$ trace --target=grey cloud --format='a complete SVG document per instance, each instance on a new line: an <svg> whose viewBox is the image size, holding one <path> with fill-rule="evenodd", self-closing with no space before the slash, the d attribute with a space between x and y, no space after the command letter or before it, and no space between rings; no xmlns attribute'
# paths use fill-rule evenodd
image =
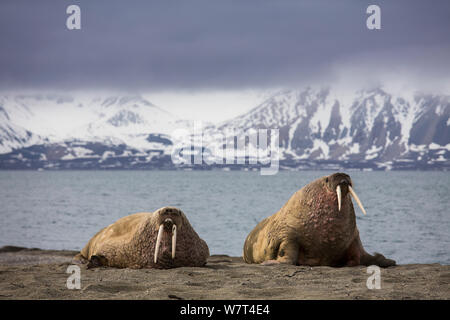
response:
<svg viewBox="0 0 450 320"><path fill-rule="evenodd" d="M0 4L0 88L114 88L129 89L226 88L271 87L328 78L340 61L351 61L353 57L365 56L377 61L376 68L400 65L438 77L449 73L450 66L445 57L450 56L450 1L434 1L432 6L426 1L377 1L382 10L382 31L370 31L365 28L366 8L373 1L265 1L261 0L233 1L220 0L160 1L105 1L101 0L65 1L2 0ZM82 15L82 30L70 31L65 28L66 7L71 4L79 4ZM435 59L429 54L430 47L439 51ZM412 58L403 55L405 48L410 48ZM422 51L427 60L421 63L420 56Z"/></svg>

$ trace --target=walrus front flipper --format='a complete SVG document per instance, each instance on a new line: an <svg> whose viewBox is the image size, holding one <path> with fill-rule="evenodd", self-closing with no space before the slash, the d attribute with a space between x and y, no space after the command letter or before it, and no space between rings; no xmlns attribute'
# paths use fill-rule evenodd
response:
<svg viewBox="0 0 450 320"><path fill-rule="evenodd" d="M108 265L108 261L104 256L92 255L87 265L87 269L94 268L103 266L107 266Z"/></svg>
<svg viewBox="0 0 450 320"><path fill-rule="evenodd" d="M387 267L394 266L397 264L394 260L386 258L381 254L375 252L373 256L365 252L361 257L360 261L361 265L369 266L370 265L376 265L382 267Z"/></svg>
<svg viewBox="0 0 450 320"><path fill-rule="evenodd" d="M296 265L298 260L299 248L299 243L293 239L286 239L288 240L282 242L280 245L278 252L277 259L275 259L281 263L290 264Z"/></svg>
<svg viewBox="0 0 450 320"><path fill-rule="evenodd" d="M77 255L73 257L72 262L74 264L84 264L88 263L88 260L80 253L77 254Z"/></svg>
<svg viewBox="0 0 450 320"><path fill-rule="evenodd" d="M396 261L384 257L381 253L376 253L372 255L366 252L363 247L360 238L358 234L350 246L347 251L346 257L346 261L344 261L344 265L348 266L363 265L368 266L372 265L376 265L382 267L396 266Z"/></svg>
<svg viewBox="0 0 450 320"><path fill-rule="evenodd" d="M276 259L267 259L262 262L261 261L261 265L268 265L287 264L296 265L297 263L298 258L299 246L297 242L289 241L285 241L280 244L280 245L276 254Z"/></svg>

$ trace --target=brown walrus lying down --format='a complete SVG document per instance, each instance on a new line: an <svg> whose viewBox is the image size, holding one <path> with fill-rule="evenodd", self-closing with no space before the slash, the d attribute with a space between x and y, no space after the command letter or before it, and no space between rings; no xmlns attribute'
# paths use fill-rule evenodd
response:
<svg viewBox="0 0 450 320"><path fill-rule="evenodd" d="M74 258L74 261L84 263L88 262L88 267L105 266L124 268L170 268L186 266L204 266L209 255L209 249L205 241L201 239L192 227L182 211L173 207L164 207L152 213L147 212L134 214L121 218L114 223L100 230Z"/></svg>
<svg viewBox="0 0 450 320"><path fill-rule="evenodd" d="M337 173L317 179L296 192L278 212L260 222L247 237L243 249L243 257L246 263L258 263L267 262L317 266L321 265L330 266L376 265L386 267L395 265L395 261L386 258L378 253L371 255L365 251L360 240L359 234L356 224L356 219L351 197L352 195L365 215L365 211L352 186L352 181L348 175L343 173Z"/></svg>

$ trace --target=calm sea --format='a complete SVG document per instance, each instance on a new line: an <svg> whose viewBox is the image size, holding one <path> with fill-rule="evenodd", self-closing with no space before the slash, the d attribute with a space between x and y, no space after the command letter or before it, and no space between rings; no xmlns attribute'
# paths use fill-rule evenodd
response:
<svg viewBox="0 0 450 320"><path fill-rule="evenodd" d="M184 211L196 231L208 244L212 254L242 255L242 246L247 235L260 220L276 212L290 197L293 193L312 180L330 173L325 171L307 172L280 172L273 176L262 176L257 172L231 171L45 171L0 171L0 246L11 245L49 249L81 249L97 231L123 216L142 211L151 211L167 205L179 207ZM433 263L450 264L450 172L348 172L352 177L355 189L367 210L365 217L355 203L357 223L364 246L368 252L378 251L402 264L411 263Z"/></svg>

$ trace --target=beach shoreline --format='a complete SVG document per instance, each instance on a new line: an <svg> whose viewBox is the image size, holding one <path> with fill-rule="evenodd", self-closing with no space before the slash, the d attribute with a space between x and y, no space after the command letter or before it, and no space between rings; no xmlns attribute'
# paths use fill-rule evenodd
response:
<svg viewBox="0 0 450 320"><path fill-rule="evenodd" d="M381 269L381 289L368 289L367 280L371 275L365 266L336 268L281 265L262 266L243 263L242 257L232 257L224 255L212 255L205 267L185 267L165 270L100 268L88 269L84 265L80 266L80 289L67 289L67 280L71 275L67 270L76 251L29 249L10 246L0 248L0 299L121 299L184 299L188 300L223 299L293 300L300 299L378 299L382 300L403 299L450 299L450 266L437 264L410 264Z"/></svg>

